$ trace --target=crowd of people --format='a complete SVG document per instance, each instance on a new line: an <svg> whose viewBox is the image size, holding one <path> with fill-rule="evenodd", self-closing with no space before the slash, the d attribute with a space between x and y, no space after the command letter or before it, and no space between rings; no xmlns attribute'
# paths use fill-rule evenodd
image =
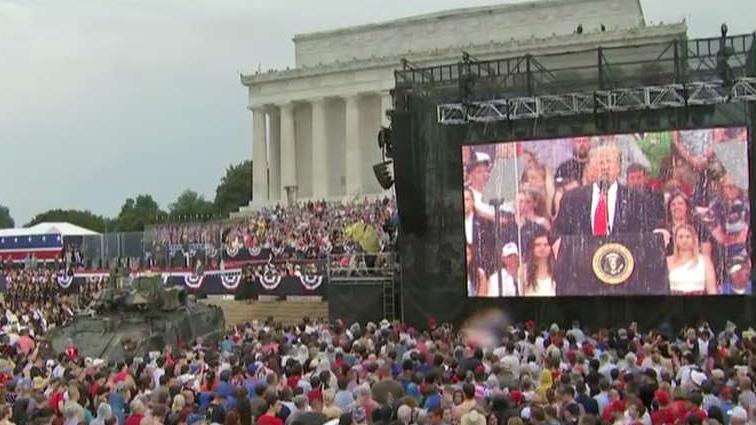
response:
<svg viewBox="0 0 756 425"><path fill-rule="evenodd" d="M102 242L90 243L86 255L81 247L86 244L79 238L66 242L63 251L53 260L40 261L32 251L19 263L0 256L0 269L9 269L21 266L27 269L42 267L53 267L71 274L78 270L104 270L116 268L128 270L137 270L161 268L204 269L216 269L229 262L272 260L310 260L323 259L330 256L339 263L352 263L365 256L373 257L382 252L392 251L397 234L398 217L394 198L345 202L330 202L322 201L301 203L286 207L278 206L262 209L248 217L223 221L160 224L148 227L143 238L129 240L127 251L117 258L98 255Z"/></svg>
<svg viewBox="0 0 756 425"><path fill-rule="evenodd" d="M588 240L636 235L635 253L649 259L666 257L666 262L636 264L637 274L654 276L653 282L633 282L615 290L627 295L752 294L750 250L750 202L748 198L746 151L747 131L743 128L717 128L700 130L678 130L654 133L615 135L470 146L463 146L465 232L467 245L468 291L469 296L540 296L597 294L601 288L569 274L555 276L560 250L572 257L581 253Z"/></svg>
<svg viewBox="0 0 756 425"><path fill-rule="evenodd" d="M236 257L237 253L244 250L263 251L281 259L313 259L322 258L330 254L361 253L368 251L389 249L395 236L396 220L396 205L392 197L382 199L345 202L334 202L318 201L301 203L286 207L280 206L262 209L247 217L223 222L162 224L154 226L149 231L152 242L153 257L161 258L167 254L169 258L178 255L184 258L188 252L193 251L192 258L210 253L214 256ZM364 224L370 228L372 241L368 244L348 233L347 229L356 224ZM188 258L184 261L192 265L195 261Z"/></svg>
<svg viewBox="0 0 756 425"><path fill-rule="evenodd" d="M78 310L87 308L99 298L106 284L104 279L91 280L87 279L77 287L76 293L69 293L61 288L58 279L67 277L63 269L59 269L44 267L36 268L4 268L0 271L0 275L5 285L0 304L1 317L0 324L4 332L11 328L26 329L30 335L42 335L51 328L63 325L73 319Z"/></svg>
<svg viewBox="0 0 756 425"><path fill-rule="evenodd" d="M4 425L121 425L187 425L210 424L237 425L363 425L575 425L613 424L642 425L742 425L754 423L756 412L753 377L756 370L756 333L751 329L740 330L730 323L718 332L705 323L670 334L659 330L640 330L634 323L625 328L588 330L575 323L566 330L555 324L540 327L531 321L511 326L456 330L448 324L436 325L431 319L424 331L396 322L358 324L318 323L304 319L298 326L283 326L270 321L241 324L231 328L221 342L196 341L188 347L166 347L162 352L112 361L84 356L73 342L59 355L44 357L34 336L24 328L5 328L0 361L0 421Z"/></svg>

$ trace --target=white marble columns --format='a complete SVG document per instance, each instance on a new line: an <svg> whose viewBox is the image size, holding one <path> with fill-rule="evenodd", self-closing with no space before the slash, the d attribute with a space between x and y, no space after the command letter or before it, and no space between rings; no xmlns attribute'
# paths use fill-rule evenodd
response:
<svg viewBox="0 0 756 425"><path fill-rule="evenodd" d="M329 195L329 175L327 143L328 143L327 134L326 108L327 102L325 98L311 100L312 114L311 132L312 148L311 162L312 170L312 198L317 199L327 198Z"/></svg>
<svg viewBox="0 0 756 425"><path fill-rule="evenodd" d="M380 95L380 117L381 115L380 125L384 127L388 127L390 125L390 121L385 111L393 109L392 96L387 92L381 92Z"/></svg>
<svg viewBox="0 0 756 425"><path fill-rule="evenodd" d="M337 199L381 193L380 189L372 178L372 165L381 160L375 140L377 129L390 124L384 111L391 108L391 99L387 92L350 94L338 97L303 99L275 105L266 105L253 108L253 197L252 204L262 206L277 203L286 204L292 201L307 199Z"/></svg>
<svg viewBox="0 0 756 425"><path fill-rule="evenodd" d="M266 202L268 198L268 186L267 171L268 165L266 143L266 115L265 110L261 107L252 108L253 135L253 139L252 160L253 164L252 177L252 203L257 204L261 204Z"/></svg>
<svg viewBox="0 0 756 425"><path fill-rule="evenodd" d="M280 198L281 176L281 125L280 112L278 108L270 108L268 114L268 173L269 182L268 197L269 201L278 201Z"/></svg>
<svg viewBox="0 0 756 425"><path fill-rule="evenodd" d="M345 98L345 132L344 136L345 148L345 174L346 196L359 195L363 188L362 175L362 168L366 166L363 161L362 152L360 141L360 111L359 104L360 98L356 95L352 95Z"/></svg>
<svg viewBox="0 0 756 425"><path fill-rule="evenodd" d="M280 153L281 185L280 189L274 186L271 189L279 191L280 195L279 199L284 203L287 199L287 188L292 191L296 189L298 185L296 174L297 163L298 165L295 141L295 129L294 106L293 102L279 105L280 115L280 145L281 149Z"/></svg>

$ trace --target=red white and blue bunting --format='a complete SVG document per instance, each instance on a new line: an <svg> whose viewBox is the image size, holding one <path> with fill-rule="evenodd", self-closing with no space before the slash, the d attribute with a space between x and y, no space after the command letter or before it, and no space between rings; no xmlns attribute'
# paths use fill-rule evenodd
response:
<svg viewBox="0 0 756 425"><path fill-rule="evenodd" d="M232 258L237 256L239 252L239 249L234 247L226 247L225 250L227 256Z"/></svg>
<svg viewBox="0 0 756 425"><path fill-rule="evenodd" d="M57 278L57 283L60 287L64 289L68 289L71 285L74 280L74 276L65 274L58 274L56 278Z"/></svg>
<svg viewBox="0 0 756 425"><path fill-rule="evenodd" d="M164 285L181 285L195 293L215 294L247 292L249 288L254 294L275 293L281 296L292 295L320 294L327 280L315 263L298 264L286 263L270 263L253 266L252 275L245 279L244 269L240 268L221 270L210 270L200 274L189 271L162 271L159 275ZM72 291L77 292L80 285L91 284L101 284L108 281L110 273L98 271L96 272L80 272L73 275L59 274L54 277L56 284L63 290L68 292ZM145 276L155 276L155 272L134 272L129 275L130 280Z"/></svg>
<svg viewBox="0 0 756 425"><path fill-rule="evenodd" d="M198 289L201 287L203 279L204 279L204 275L197 275L193 273L184 275L184 284L188 287L192 289Z"/></svg>
<svg viewBox="0 0 756 425"><path fill-rule="evenodd" d="M323 275L308 275L300 274L299 277L301 284L308 290L314 290L318 288L322 284L323 280Z"/></svg>
<svg viewBox="0 0 756 425"><path fill-rule="evenodd" d="M242 275L240 271L231 271L233 272L222 273L220 276L221 282L224 287L229 290L234 291L238 288L239 284L240 284Z"/></svg>

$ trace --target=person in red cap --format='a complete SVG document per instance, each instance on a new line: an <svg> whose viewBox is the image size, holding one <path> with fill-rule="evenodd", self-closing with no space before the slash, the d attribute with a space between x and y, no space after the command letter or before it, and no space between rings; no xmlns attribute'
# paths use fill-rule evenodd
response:
<svg viewBox="0 0 756 425"><path fill-rule="evenodd" d="M592 344L587 342L583 344L581 348L586 358L591 359L594 357L594 350L595 350Z"/></svg>
<svg viewBox="0 0 756 425"><path fill-rule="evenodd" d="M724 412L730 411L735 405L732 401L732 390L729 386L725 386L721 388L719 394L720 402L720 406Z"/></svg>
<svg viewBox="0 0 756 425"><path fill-rule="evenodd" d="M653 400L656 406L656 410L652 412L651 417L653 425L657 425L670 424L674 422L674 416L668 408L669 402L669 395L666 391L660 390L655 390Z"/></svg>
<svg viewBox="0 0 756 425"><path fill-rule="evenodd" d="M677 422L681 423L685 423L689 415L694 414L698 416L701 420L706 419L708 415L698 407L701 401L701 397L700 394L693 393L688 396L688 398L681 396L669 403L668 410L672 418L672 422L663 422L672 424Z"/></svg>
<svg viewBox="0 0 756 425"><path fill-rule="evenodd" d="M515 406L516 407L520 406L522 403L524 398L523 393L519 390L512 390L509 392L509 396L511 400Z"/></svg>
<svg viewBox="0 0 756 425"><path fill-rule="evenodd" d="M626 400L620 398L619 393L613 389L609 391L609 403L604 410L602 414L602 421L612 423L615 414L623 415L623 413L626 409Z"/></svg>

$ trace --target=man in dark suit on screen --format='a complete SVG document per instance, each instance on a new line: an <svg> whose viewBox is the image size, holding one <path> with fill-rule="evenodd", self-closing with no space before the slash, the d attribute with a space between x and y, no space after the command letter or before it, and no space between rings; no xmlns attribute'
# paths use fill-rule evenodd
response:
<svg viewBox="0 0 756 425"><path fill-rule="evenodd" d="M562 200L560 211L554 222L553 231L556 238L565 235L583 235L604 236L613 234L653 232L654 223L647 199L643 194L619 183L618 179L621 171L620 151L612 145L603 145L592 149L589 154L589 167L595 167L600 181L568 191Z"/></svg>
<svg viewBox="0 0 756 425"><path fill-rule="evenodd" d="M587 166L598 176L598 181L569 191L565 194L553 226L554 251L560 257L566 253L569 257L583 255L587 258L564 259L571 262L575 266L562 272L573 272L568 276L557 276L557 295L643 294L659 292L652 288L647 288L651 283L638 281L634 278L628 284L612 286L603 285L589 272L594 248L603 242L625 234L640 239L641 249L635 249L635 267L640 268L645 267L642 261L647 253L664 257L660 242L651 233L657 225L656 220L662 211L653 211L659 207L648 200L647 196L620 183L621 162L620 151L615 145L601 145L590 150ZM634 277L646 275L645 270L640 273L633 273ZM570 241L570 247L562 245L568 237Z"/></svg>

